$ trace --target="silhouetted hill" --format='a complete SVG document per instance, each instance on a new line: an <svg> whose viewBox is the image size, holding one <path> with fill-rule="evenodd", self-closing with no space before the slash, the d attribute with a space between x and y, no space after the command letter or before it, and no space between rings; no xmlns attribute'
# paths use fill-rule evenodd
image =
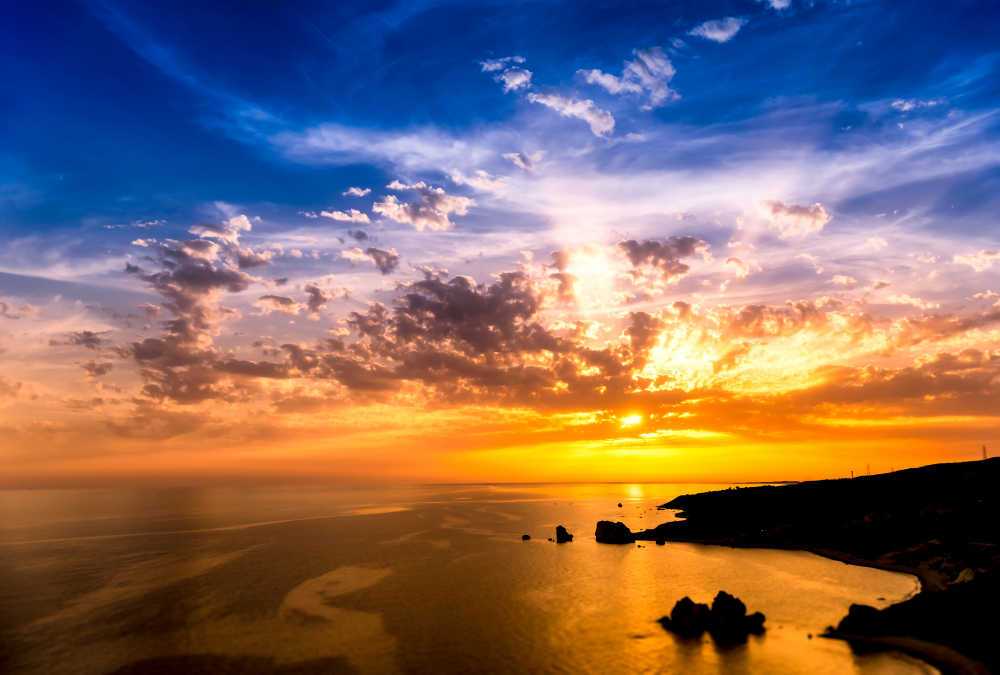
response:
<svg viewBox="0 0 1000 675"><path fill-rule="evenodd" d="M678 497L660 508L680 509L683 520L658 526L653 532L668 539L744 545L832 549L888 565L896 565L917 570L927 586L938 587L968 567L992 567L996 564L1000 507L1000 457L981 461L941 464L852 479L814 481L784 485L737 488Z"/></svg>

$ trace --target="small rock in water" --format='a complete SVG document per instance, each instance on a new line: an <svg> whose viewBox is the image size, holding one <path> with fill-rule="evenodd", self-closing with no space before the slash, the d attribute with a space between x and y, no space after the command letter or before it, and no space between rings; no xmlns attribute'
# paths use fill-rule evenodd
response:
<svg viewBox="0 0 1000 675"><path fill-rule="evenodd" d="M573 535L568 532L564 526L558 525L556 528L556 543L565 543L573 541Z"/></svg>
<svg viewBox="0 0 1000 675"><path fill-rule="evenodd" d="M595 537L598 543L613 544L629 544L635 542L635 536L625 524L621 522L599 521L596 526Z"/></svg>
<svg viewBox="0 0 1000 675"><path fill-rule="evenodd" d="M618 508L622 508L623 504L620 502L617 504Z"/></svg>
<svg viewBox="0 0 1000 675"><path fill-rule="evenodd" d="M523 541L527 541L531 539L531 536L528 534L522 534L521 539Z"/></svg>

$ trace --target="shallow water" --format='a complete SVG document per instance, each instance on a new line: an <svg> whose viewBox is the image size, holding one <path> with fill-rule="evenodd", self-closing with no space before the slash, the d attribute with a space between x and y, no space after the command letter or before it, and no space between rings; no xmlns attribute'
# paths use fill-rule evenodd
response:
<svg viewBox="0 0 1000 675"><path fill-rule="evenodd" d="M0 671L19 673L199 672L210 673L557 672L576 673L926 673L934 670L898 654L856 655L843 643L811 637L838 620L853 601L885 606L918 590L914 577L838 563L808 553L677 544L630 546L597 545L592 534L598 519L622 520L637 530L673 517L654 506L680 494L719 486L647 485L440 486L375 490L298 488L183 489L151 491L0 491ZM706 603L723 588L767 615L767 633L737 647L718 647L707 637L699 641L678 640L655 623L684 594ZM575 542L559 546L546 540L560 522L576 535Z"/></svg>

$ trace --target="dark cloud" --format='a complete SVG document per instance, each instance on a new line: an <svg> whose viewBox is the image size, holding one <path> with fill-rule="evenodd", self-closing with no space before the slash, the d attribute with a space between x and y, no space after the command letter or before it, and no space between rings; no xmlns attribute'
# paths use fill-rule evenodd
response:
<svg viewBox="0 0 1000 675"><path fill-rule="evenodd" d="M392 273L398 266L400 261L400 257L394 249L386 250L370 247L364 251L372 260L380 272L384 275Z"/></svg>
<svg viewBox="0 0 1000 675"><path fill-rule="evenodd" d="M647 267L656 268L661 274L664 281L671 282L687 273L691 268L680 260L688 257L707 254L709 250L708 242L691 236L673 236L663 240L648 240L642 241L628 240L619 243L634 268Z"/></svg>
<svg viewBox="0 0 1000 675"><path fill-rule="evenodd" d="M160 308L170 313L171 318L163 322L163 335L135 342L120 351L135 359L146 382L142 393L153 399L169 399L187 403L218 397L233 397L239 385L224 381L222 372L215 367L220 358L212 344L222 322L237 314L234 310L221 306L220 299L224 294L243 292L259 280L243 271L244 267L266 265L268 256L240 247L240 234L251 229L250 220L240 214L217 224L194 226L189 230L197 239L145 242L151 253L146 259L160 268L150 273L135 265L127 265L126 272L137 276L162 297Z"/></svg>
<svg viewBox="0 0 1000 675"><path fill-rule="evenodd" d="M55 346L76 346L94 350L99 349L109 343L109 340L104 337L110 333L110 331L102 331L98 332L87 330L83 330L69 333L64 340L50 340L50 345Z"/></svg>
<svg viewBox="0 0 1000 675"><path fill-rule="evenodd" d="M90 361L82 364L82 367L87 374L92 377L101 377L111 372L113 365L111 362L104 362Z"/></svg>
<svg viewBox="0 0 1000 675"><path fill-rule="evenodd" d="M304 287L304 290L307 295L306 307L309 314L317 317L320 313L333 298L333 295L329 293L325 290L314 284L309 284Z"/></svg>

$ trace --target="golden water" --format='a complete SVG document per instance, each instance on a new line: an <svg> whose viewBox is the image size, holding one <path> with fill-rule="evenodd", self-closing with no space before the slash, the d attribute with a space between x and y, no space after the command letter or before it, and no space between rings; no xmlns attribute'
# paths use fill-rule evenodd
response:
<svg viewBox="0 0 1000 675"><path fill-rule="evenodd" d="M208 673L564 672L569 673L923 673L932 669L896 654L856 655L843 643L813 637L844 614L852 601L885 606L915 592L918 582L909 576L842 564L806 553L676 544L619 547L595 544L592 530L597 519L623 520L637 530L673 517L654 506L678 494L719 486L661 485L454 486L387 489L273 488L0 492L0 671L15 673L203 672ZM723 588L767 615L767 633L738 647L719 648L707 637L697 642L675 639L655 622L684 594L706 603ZM559 546L546 540L560 522L577 536L573 543Z"/></svg>

